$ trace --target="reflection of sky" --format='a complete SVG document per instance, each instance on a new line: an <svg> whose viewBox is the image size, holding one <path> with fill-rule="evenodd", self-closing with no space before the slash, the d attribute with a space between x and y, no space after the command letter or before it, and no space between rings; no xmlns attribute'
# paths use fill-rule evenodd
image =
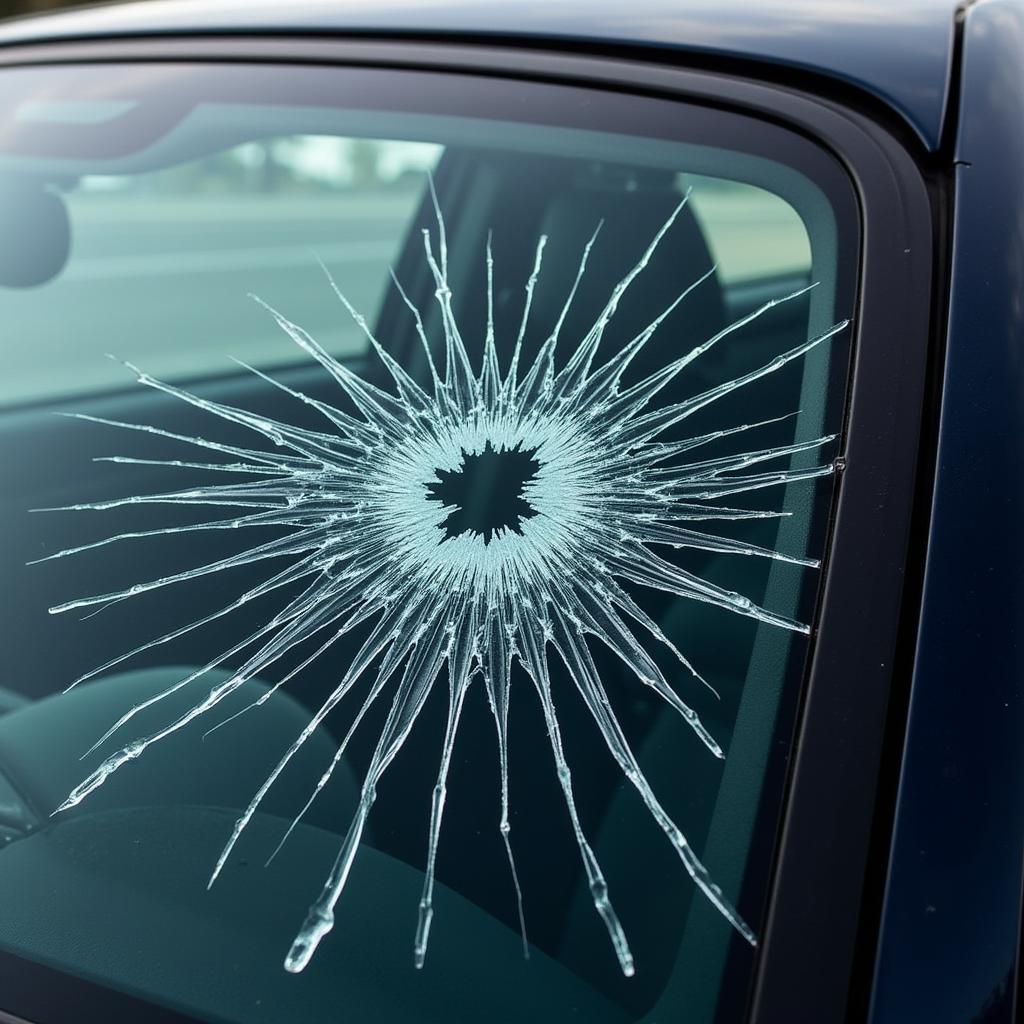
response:
<svg viewBox="0 0 1024 1024"><path fill-rule="evenodd" d="M953 29L954 0L688 0L635 0L629 3L592 3L579 0L516 0L516 4L474 0L305 0L283 5L277 0L221 0L209 5L192 0L147 0L107 10L72 12L47 21L51 28L71 34L102 33L114 25L130 30L166 31L197 24L208 30L282 28L328 31L334 29L425 30L481 34L495 33L612 40L722 51L821 69L866 86L896 105L930 139L938 132L944 103ZM0 43L33 36L31 24L0 29Z"/></svg>
<svg viewBox="0 0 1024 1024"><path fill-rule="evenodd" d="M348 184L353 177L351 140L325 136L304 136L288 140L278 158L290 165L301 175L331 184ZM373 144L377 151L377 176L384 181L392 181L408 170L428 170L433 168L439 157L442 147L428 143L375 140Z"/></svg>

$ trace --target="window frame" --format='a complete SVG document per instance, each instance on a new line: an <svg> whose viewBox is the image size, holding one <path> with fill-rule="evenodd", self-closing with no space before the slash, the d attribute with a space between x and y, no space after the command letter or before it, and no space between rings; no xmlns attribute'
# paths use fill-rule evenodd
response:
<svg viewBox="0 0 1024 1024"><path fill-rule="evenodd" d="M910 151L878 123L821 95L812 98L780 85L629 59L573 55L549 50L414 40L402 42L223 36L28 45L0 50L0 67L139 60L295 63L417 69L594 87L722 107L796 130L831 152L845 168L858 195L861 221L860 292L853 328L853 362L844 427L845 463L839 477L827 544L779 834L774 850L769 902L748 1015L751 1024L808 1018L827 1024L844 1020L855 976L863 933L862 899L874 845L887 714L915 634L917 573L911 536L922 491L921 438L930 405L929 361L938 318L931 315L943 276L928 186ZM91 1002L109 1019L186 1022L189 1018L16 957L0 956L0 988L5 1010L38 1013L40 989L54 1005L46 1024L79 1019ZM61 1006L52 981L59 976L63 993L75 992L76 1007ZM814 971L808 971L808 950L814 951Z"/></svg>

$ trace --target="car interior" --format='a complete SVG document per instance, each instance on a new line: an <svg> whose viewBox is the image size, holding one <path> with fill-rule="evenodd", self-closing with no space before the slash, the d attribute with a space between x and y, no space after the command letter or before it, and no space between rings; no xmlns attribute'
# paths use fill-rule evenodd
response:
<svg viewBox="0 0 1024 1024"><path fill-rule="evenodd" d="M232 443L254 444L244 431L129 380L124 387L14 403L0 411L0 574L7 682L0 694L0 946L10 952L210 1020L402 1021L487 1020L519 1022L541 1012L595 1022L650 1020L683 963L698 963L716 943L732 961L752 955L707 908L606 749L564 674L553 678L582 818L615 897L639 966L635 979L622 978L594 909L555 778L543 716L520 669L510 707L512 828L532 958L522 959L514 893L498 828L499 784L493 724L482 687L471 688L449 788L433 937L425 970L412 970L412 943L447 696L439 685L383 784L331 937L301 977L280 969L287 942L326 875L350 819L386 707L372 709L331 783L268 866L266 862L351 723L345 705L321 727L268 795L216 886L205 881L239 811L339 678L360 637L338 645L256 709L206 733L274 686L275 679L253 680L226 702L208 726L176 732L72 810L50 815L105 750L84 753L118 716L256 631L283 598L272 593L181 642L158 646L62 694L82 672L227 603L261 578L266 566L246 566L79 615L47 615L46 609L70 597L104 592L213 560L253 542L215 530L135 542L33 565L27 562L101 536L199 520L209 511L136 504L104 511L47 513L31 511L168 489L167 468L93 461L108 454L155 460L188 458L179 442L60 415L74 413ZM582 338L617 282L632 268L685 193L678 169L476 145L448 145L431 178L447 229L456 316L465 333L481 337L488 310L481 277L489 237L498 271L494 313L500 359L509 360L540 235L549 239L525 331L527 357L537 350L560 312L587 241L601 224L595 254L564 327L564 338ZM699 850L719 851L710 865L753 921L761 917L777 804L759 797L778 783L782 759L738 761L740 801L726 793L722 769L676 716L595 643L593 653L620 720L651 782ZM638 591L636 598L720 694L717 699L677 672L674 679L725 748L741 726L784 750L806 647L802 637L767 638L767 627L679 597ZM0 244L0 311L5 290L40 289L75 263L75 226L60 197L75 181L50 172L4 180L0 193L25 224ZM630 372L637 380L741 317L809 282L809 275L769 271L766 276L727 284L714 273L671 315ZM607 353L634 337L714 260L699 214L685 207L614 316L606 337ZM796 362L686 423L688 433L778 419L758 432L758 448L790 443L804 393L834 388L835 362ZM810 299L806 295L777 305L700 360L657 399L665 405L743 374L807 337ZM817 578L758 559L691 551L671 551L688 570L759 601L771 601L770 576L779 572L799 614L812 610ZM316 413L243 367L180 381L192 392L300 425ZM438 229L425 179L393 267L439 350L440 327L420 232ZM414 376L427 372L405 301L389 282L372 326L383 345ZM328 403L342 401L332 380L282 341L282 360L267 372L296 391ZM230 659L184 690L145 710L128 728L142 735L175 717L236 664ZM750 499L763 509L817 509L809 546L822 543L824 485L759 492ZM695 1006L719 998L721 973L690 971L685 982ZM737 534L770 548L780 543L778 520L744 523ZM349 364L384 388L388 380L369 354ZM181 468L173 486L205 482L201 471ZM109 309L111 336L118 331L118 310ZM189 156L163 151L168 166Z"/></svg>

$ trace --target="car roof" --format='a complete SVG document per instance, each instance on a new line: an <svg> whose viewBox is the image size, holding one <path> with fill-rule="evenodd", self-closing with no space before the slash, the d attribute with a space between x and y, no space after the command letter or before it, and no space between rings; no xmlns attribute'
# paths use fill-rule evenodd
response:
<svg viewBox="0 0 1024 1024"><path fill-rule="evenodd" d="M829 75L871 93L901 115L930 150L938 146L950 82L956 0L720 0L514 0L208 0L144 0L0 23L0 46L69 40L192 34L371 34L377 37L416 34L482 42L502 40L584 43L609 47L649 48L761 61Z"/></svg>

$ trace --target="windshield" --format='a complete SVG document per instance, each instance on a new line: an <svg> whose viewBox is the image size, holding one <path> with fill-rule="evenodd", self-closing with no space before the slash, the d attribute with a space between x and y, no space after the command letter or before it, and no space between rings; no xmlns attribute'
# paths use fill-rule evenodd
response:
<svg viewBox="0 0 1024 1024"><path fill-rule="evenodd" d="M160 64L3 70L0 78L0 266L3 610L10 646L1 719L0 947L56 971L208 1021L387 1021L740 1020L754 970L794 719L814 613L841 421L858 241L851 189L834 163L807 140L733 113L584 89L367 69Z"/></svg>

